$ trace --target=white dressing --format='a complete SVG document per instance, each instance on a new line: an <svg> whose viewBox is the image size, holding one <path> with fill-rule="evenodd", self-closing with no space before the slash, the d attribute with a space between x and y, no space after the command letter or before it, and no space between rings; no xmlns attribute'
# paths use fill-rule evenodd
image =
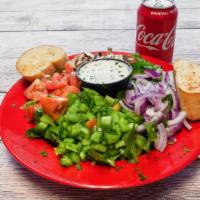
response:
<svg viewBox="0 0 200 200"><path fill-rule="evenodd" d="M107 84L115 82L122 80L130 75L131 70L127 64L123 62L116 60L99 60L91 62L90 62L86 64L80 68L78 74L81 79L89 83L100 84Z"/></svg>

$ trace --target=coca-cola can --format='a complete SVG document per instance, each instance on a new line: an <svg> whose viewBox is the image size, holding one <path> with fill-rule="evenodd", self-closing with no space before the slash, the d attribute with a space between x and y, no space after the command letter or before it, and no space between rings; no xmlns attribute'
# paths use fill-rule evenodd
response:
<svg viewBox="0 0 200 200"><path fill-rule="evenodd" d="M143 0L138 10L137 15L137 23L136 46L136 52L140 54L148 55L154 57L164 60L170 63L172 62L173 56L175 38L177 21L178 13L174 0Z"/></svg>

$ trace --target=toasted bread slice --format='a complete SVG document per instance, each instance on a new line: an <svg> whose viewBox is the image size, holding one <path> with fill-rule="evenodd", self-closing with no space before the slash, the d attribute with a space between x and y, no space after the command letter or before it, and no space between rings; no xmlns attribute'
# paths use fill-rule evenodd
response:
<svg viewBox="0 0 200 200"><path fill-rule="evenodd" d="M40 78L46 74L51 74L58 70L59 70L63 69L66 61L67 57L63 49L55 46L47 45L42 45L28 50L21 55L17 61L16 66L17 71L27 80L31 82L38 78Z"/></svg>
<svg viewBox="0 0 200 200"><path fill-rule="evenodd" d="M187 113L187 118L192 121L200 120L200 65L195 63L191 61L183 60L176 60L174 63L175 80L177 91L179 97L181 109Z"/></svg>

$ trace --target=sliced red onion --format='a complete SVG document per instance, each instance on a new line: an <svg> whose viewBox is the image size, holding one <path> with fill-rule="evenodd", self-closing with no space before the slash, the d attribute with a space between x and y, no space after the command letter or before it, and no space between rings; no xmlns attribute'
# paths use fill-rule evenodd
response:
<svg viewBox="0 0 200 200"><path fill-rule="evenodd" d="M126 106L122 100L120 100L119 103L121 107L131 112L133 112L133 110L127 106Z"/></svg>
<svg viewBox="0 0 200 200"><path fill-rule="evenodd" d="M125 98L128 105L129 104L131 103L131 99L134 95L135 97L135 93L134 90L126 90L125 94Z"/></svg>
<svg viewBox="0 0 200 200"><path fill-rule="evenodd" d="M133 86L133 84L131 80L130 80L127 87L127 90L132 90Z"/></svg>
<svg viewBox="0 0 200 200"><path fill-rule="evenodd" d="M168 137L172 136L176 133L181 130L183 126L181 122L180 124L178 124L174 126L169 127L167 128L168 136Z"/></svg>
<svg viewBox="0 0 200 200"><path fill-rule="evenodd" d="M162 121L164 117L164 113L160 112L156 112L156 114L152 117L151 122L153 122L157 124L161 122Z"/></svg>
<svg viewBox="0 0 200 200"><path fill-rule="evenodd" d="M143 115L146 109L146 99L145 98L140 101L136 101L135 104L135 112L139 115Z"/></svg>
<svg viewBox="0 0 200 200"><path fill-rule="evenodd" d="M161 77L161 72L157 72L156 70L150 69L145 69L144 72L146 74L153 79L157 79Z"/></svg>
<svg viewBox="0 0 200 200"><path fill-rule="evenodd" d="M168 102L167 101L163 103L162 102L159 110L161 112L165 112L165 111L168 107Z"/></svg>
<svg viewBox="0 0 200 200"><path fill-rule="evenodd" d="M184 119L185 121L186 116L186 112L182 111L184 112L180 112L178 116L175 118L171 120L167 121L168 126L174 126L178 124L183 123Z"/></svg>
<svg viewBox="0 0 200 200"><path fill-rule="evenodd" d="M156 101L155 107L155 111L161 110L160 109L160 108L162 104L162 103L161 99L155 98L155 103Z"/></svg>
<svg viewBox="0 0 200 200"><path fill-rule="evenodd" d="M154 92L149 92L142 94L133 96L131 99L131 103L135 103L136 100L141 100L145 98L154 97L162 98L164 95L165 94Z"/></svg>
<svg viewBox="0 0 200 200"><path fill-rule="evenodd" d="M172 119L176 118L179 114L179 111L173 110L172 108L171 112L172 116Z"/></svg>
<svg viewBox="0 0 200 200"><path fill-rule="evenodd" d="M152 117L145 114L143 116L146 122L150 122Z"/></svg>
<svg viewBox="0 0 200 200"><path fill-rule="evenodd" d="M169 137L168 138L168 143L173 143L177 142L177 139L175 137L171 136Z"/></svg>
<svg viewBox="0 0 200 200"><path fill-rule="evenodd" d="M142 94L141 93L139 89L137 84L134 84L134 88L135 96ZM131 100L133 97L132 95L132 97Z"/></svg>
<svg viewBox="0 0 200 200"><path fill-rule="evenodd" d="M155 142L154 141L154 145L155 149L161 152L163 152L165 149L167 145L167 132L163 124L161 123L162 124L158 124L157 127L157 138Z"/></svg>
<svg viewBox="0 0 200 200"><path fill-rule="evenodd" d="M150 78L147 74L137 74L133 75L134 80L135 79L140 78L145 78L143 79Z"/></svg>
<svg viewBox="0 0 200 200"><path fill-rule="evenodd" d="M126 90L125 95L126 98L131 99L131 97L135 95L135 94L134 90L130 89L132 90Z"/></svg>
<svg viewBox="0 0 200 200"><path fill-rule="evenodd" d="M164 115L164 113L168 105L168 104L166 101L165 103L161 105L160 110L157 112L155 112L155 107L149 107L146 109L145 116L143 116L147 118L144 118L148 120L146 121L154 121L158 123L159 122L163 119Z"/></svg>
<svg viewBox="0 0 200 200"><path fill-rule="evenodd" d="M158 92L164 93L163 89L163 85L159 84L155 84L157 85L154 85L154 91L160 93Z"/></svg>
<svg viewBox="0 0 200 200"><path fill-rule="evenodd" d="M188 122L186 119L184 120L183 121L183 125L184 125L186 129L190 131L192 128L192 127Z"/></svg>
<svg viewBox="0 0 200 200"><path fill-rule="evenodd" d="M135 106L127 102L125 98L123 101L123 102L127 107L134 110L135 108Z"/></svg>
<svg viewBox="0 0 200 200"><path fill-rule="evenodd" d="M180 111L178 111L171 109L173 110L169 111L168 116L168 120L171 120L177 117L178 116Z"/></svg>
<svg viewBox="0 0 200 200"><path fill-rule="evenodd" d="M138 78L136 81L137 86L139 84L141 84L145 86L151 82L147 80L142 78Z"/></svg>
<svg viewBox="0 0 200 200"><path fill-rule="evenodd" d="M145 132L146 128L145 130L145 125L143 124L136 127L136 132L141 133Z"/></svg>
<svg viewBox="0 0 200 200"><path fill-rule="evenodd" d="M147 98L150 104L154 106L156 103L154 97L149 97Z"/></svg>
<svg viewBox="0 0 200 200"><path fill-rule="evenodd" d="M169 72L160 72L150 69L146 69L144 74L134 75L131 83L134 88L133 90L127 90L126 97L123 102L120 102L120 105L126 109L133 112L135 111L138 114L143 116L146 122L152 122L157 124L157 133L158 137L154 144L156 149L162 152L164 151L167 145L167 139L172 137L176 133L184 126L189 130L193 129L186 119L186 112L180 112L180 106L174 82L173 73ZM173 109L169 110L169 101L162 102L162 98L169 94L172 96L173 102L172 108ZM143 124L136 127L136 131L140 133L145 132L145 125ZM162 80L157 83L150 80L155 79L161 78L162 74ZM164 118L167 122L168 127L165 128L162 122Z"/></svg>
<svg viewBox="0 0 200 200"><path fill-rule="evenodd" d="M154 107L155 111L158 111L160 109L162 102L161 103L161 98L151 97L149 97L148 100Z"/></svg>
<svg viewBox="0 0 200 200"><path fill-rule="evenodd" d="M145 87L143 87L145 86L141 84L137 84L137 89L138 89L140 93L145 93L146 91Z"/></svg>
<svg viewBox="0 0 200 200"><path fill-rule="evenodd" d="M164 93L164 91L159 91L161 90L158 91L155 86L155 85L150 82L149 82L146 87L146 91L149 92L147 91L152 92Z"/></svg>
<svg viewBox="0 0 200 200"><path fill-rule="evenodd" d="M135 111L139 116L141 114L140 109L141 104L140 106L140 104L141 100L140 102L136 101L135 104ZM143 100L144 102L144 99Z"/></svg>
<svg viewBox="0 0 200 200"><path fill-rule="evenodd" d="M172 87L172 88L176 90L174 78L174 74L173 71L169 71L168 73L169 79L168 81Z"/></svg>
<svg viewBox="0 0 200 200"><path fill-rule="evenodd" d="M164 83L169 83L169 76L168 72L163 72L162 75L163 75L163 79Z"/></svg>
<svg viewBox="0 0 200 200"><path fill-rule="evenodd" d="M149 117L153 117L155 114L155 112L154 107L148 107L146 110L146 115L151 116Z"/></svg>
<svg viewBox="0 0 200 200"><path fill-rule="evenodd" d="M155 85L154 85L149 81L144 80L146 79L138 79L136 82L136 86L139 91L140 95L142 92L142 94L148 92L156 92L160 93L161 92L162 94L162 91L158 89L156 89Z"/></svg>

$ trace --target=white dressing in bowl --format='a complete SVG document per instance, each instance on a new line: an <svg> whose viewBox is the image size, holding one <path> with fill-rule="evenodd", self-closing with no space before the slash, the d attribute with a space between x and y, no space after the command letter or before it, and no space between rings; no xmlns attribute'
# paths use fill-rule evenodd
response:
<svg viewBox="0 0 200 200"><path fill-rule="evenodd" d="M94 84L108 84L120 81L126 78L130 75L132 71L130 66L126 63L122 61L113 59L98 59L100 60L96 60L86 63L79 68L78 73L78 77L83 81Z"/></svg>

